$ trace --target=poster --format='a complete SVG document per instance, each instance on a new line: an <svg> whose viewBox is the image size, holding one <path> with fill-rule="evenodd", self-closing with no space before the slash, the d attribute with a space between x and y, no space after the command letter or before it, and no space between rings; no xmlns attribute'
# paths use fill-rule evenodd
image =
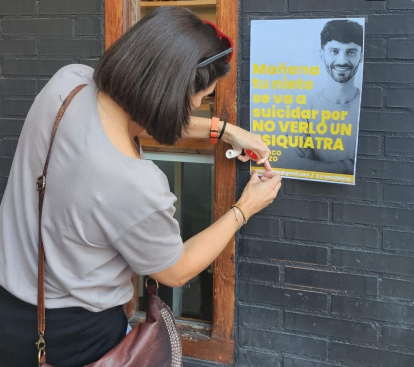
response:
<svg viewBox="0 0 414 367"><path fill-rule="evenodd" d="M251 20L250 86L250 127L252 132L259 134L271 150L269 160L273 170L287 178L355 185L355 177L363 70L364 30L364 18L347 18L340 19ZM252 161L250 169L263 172L263 168L256 165Z"/></svg>

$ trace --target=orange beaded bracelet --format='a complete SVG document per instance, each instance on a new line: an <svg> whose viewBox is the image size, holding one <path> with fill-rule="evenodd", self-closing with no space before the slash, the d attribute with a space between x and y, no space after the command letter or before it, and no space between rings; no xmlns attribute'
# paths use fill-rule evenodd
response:
<svg viewBox="0 0 414 367"><path fill-rule="evenodd" d="M213 144L217 144L218 138L218 130L219 118L217 117L212 117L211 121L210 136L210 142Z"/></svg>

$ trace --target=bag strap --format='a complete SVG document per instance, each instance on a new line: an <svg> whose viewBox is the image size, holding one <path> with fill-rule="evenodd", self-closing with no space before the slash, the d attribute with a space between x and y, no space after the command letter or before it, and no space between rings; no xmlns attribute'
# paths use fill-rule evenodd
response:
<svg viewBox="0 0 414 367"><path fill-rule="evenodd" d="M38 226L39 238L38 261L38 295L37 303L38 329L39 339L37 343L38 351L38 358L39 366L41 366L45 358L45 349L46 345L44 340L45 324L45 255L41 231L41 224L42 212L46 183L46 178L52 146L59 124L67 108L73 99L87 84L82 84L73 89L63 102L56 116L50 138L49 148L44 166L43 173L36 180L36 188L39 193L39 217Z"/></svg>

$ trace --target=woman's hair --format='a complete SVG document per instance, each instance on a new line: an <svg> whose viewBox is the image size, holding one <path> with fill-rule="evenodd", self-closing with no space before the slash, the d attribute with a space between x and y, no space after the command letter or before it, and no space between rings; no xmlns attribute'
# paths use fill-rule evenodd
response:
<svg viewBox="0 0 414 367"><path fill-rule="evenodd" d="M94 73L94 80L98 88L109 95L117 103L141 126L161 144L173 144L188 127L191 109L190 99L192 95L206 89L216 80L226 74L230 70L223 57L204 67L196 69L199 62L222 51L224 47L214 28L206 24L187 8L164 6L144 17L107 50L99 61Z"/></svg>

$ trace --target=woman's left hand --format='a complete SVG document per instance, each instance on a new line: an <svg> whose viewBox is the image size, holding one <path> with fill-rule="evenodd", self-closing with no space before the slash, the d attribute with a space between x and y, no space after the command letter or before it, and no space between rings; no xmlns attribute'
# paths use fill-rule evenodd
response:
<svg viewBox="0 0 414 367"><path fill-rule="evenodd" d="M225 133L222 138L223 141L232 145L234 150L250 150L255 153L258 158L256 162L259 164L263 164L265 169L268 171L271 171L271 167L269 163L268 158L270 154L270 150L264 142L259 134L255 134L234 125L228 124L226 128ZM248 162L251 158L247 155L239 155L238 159L243 162Z"/></svg>

